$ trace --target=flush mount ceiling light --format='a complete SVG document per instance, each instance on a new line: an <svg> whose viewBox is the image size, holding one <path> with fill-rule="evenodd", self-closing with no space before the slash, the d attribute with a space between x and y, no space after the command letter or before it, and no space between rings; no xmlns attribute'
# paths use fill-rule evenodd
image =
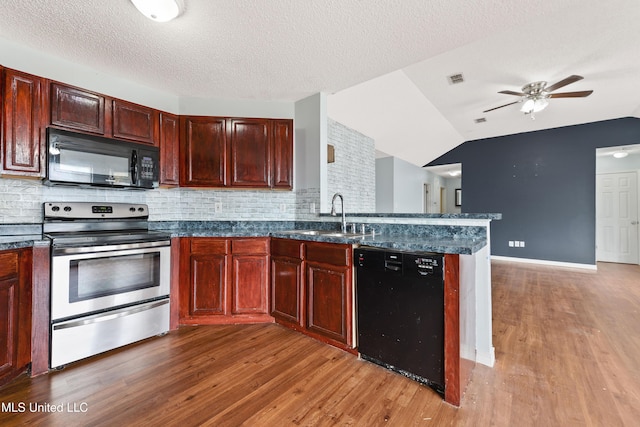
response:
<svg viewBox="0 0 640 427"><path fill-rule="evenodd" d="M181 8L179 2L175 0L131 0L134 5L143 15L152 20L158 22L167 22L175 18L180 14Z"/></svg>
<svg viewBox="0 0 640 427"><path fill-rule="evenodd" d="M628 152L624 151L618 151L614 153L613 152L613 157L618 159L623 158L628 156Z"/></svg>

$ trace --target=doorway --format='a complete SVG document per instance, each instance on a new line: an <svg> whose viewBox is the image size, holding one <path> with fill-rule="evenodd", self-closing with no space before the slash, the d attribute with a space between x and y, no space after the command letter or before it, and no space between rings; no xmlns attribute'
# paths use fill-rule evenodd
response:
<svg viewBox="0 0 640 427"><path fill-rule="evenodd" d="M613 147L597 150L596 165L596 261L635 264L640 264L640 224L639 220L640 202L640 146Z"/></svg>

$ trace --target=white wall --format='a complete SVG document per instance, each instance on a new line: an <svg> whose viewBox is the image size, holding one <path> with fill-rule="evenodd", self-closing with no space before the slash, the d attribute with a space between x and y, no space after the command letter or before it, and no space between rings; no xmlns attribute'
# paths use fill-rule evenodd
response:
<svg viewBox="0 0 640 427"><path fill-rule="evenodd" d="M327 164L327 184L328 190L327 194L329 206L333 194L340 192L344 198L345 209L346 213L368 213L375 212L376 206L376 192L375 143L373 139L329 118L328 123L328 143L334 146L335 152L335 161Z"/></svg>
<svg viewBox="0 0 640 427"><path fill-rule="evenodd" d="M394 158L390 156L389 157L379 158L375 161L376 202L376 212L383 213L393 213L394 188L393 184L394 180L393 169L394 171Z"/></svg>

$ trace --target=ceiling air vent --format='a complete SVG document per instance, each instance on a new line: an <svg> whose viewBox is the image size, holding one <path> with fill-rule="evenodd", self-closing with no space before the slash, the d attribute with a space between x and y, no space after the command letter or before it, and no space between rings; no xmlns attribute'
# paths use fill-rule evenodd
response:
<svg viewBox="0 0 640 427"><path fill-rule="evenodd" d="M477 124L486 122L487 120L486 118L482 117L483 118L478 118L473 121Z"/></svg>
<svg viewBox="0 0 640 427"><path fill-rule="evenodd" d="M448 80L450 84L457 84L462 83L464 82L464 78L462 73L459 73L455 74L448 76Z"/></svg>

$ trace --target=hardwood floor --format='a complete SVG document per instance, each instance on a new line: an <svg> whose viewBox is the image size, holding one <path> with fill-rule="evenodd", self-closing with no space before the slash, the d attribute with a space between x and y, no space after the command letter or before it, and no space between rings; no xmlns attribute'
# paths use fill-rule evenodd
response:
<svg viewBox="0 0 640 427"><path fill-rule="evenodd" d="M600 264L596 272L501 262L492 262L495 363L494 369L478 365L458 409L447 404L431 389L276 324L185 327L177 331L71 365L62 370L32 379L24 376L0 389L0 425L95 426L242 426L418 426L633 426L640 418L640 266Z"/></svg>

